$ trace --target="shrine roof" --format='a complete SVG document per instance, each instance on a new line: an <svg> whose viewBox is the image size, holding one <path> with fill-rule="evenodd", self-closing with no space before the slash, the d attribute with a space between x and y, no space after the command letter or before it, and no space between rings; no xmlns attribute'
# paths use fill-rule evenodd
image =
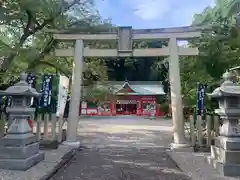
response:
<svg viewBox="0 0 240 180"><path fill-rule="evenodd" d="M165 95L165 93L163 89L162 83L158 81L132 81L128 82L120 81L116 81L114 82L109 82L109 84L112 84L113 88L113 92L117 95ZM124 93L124 88L130 88L129 91L125 91Z"/></svg>

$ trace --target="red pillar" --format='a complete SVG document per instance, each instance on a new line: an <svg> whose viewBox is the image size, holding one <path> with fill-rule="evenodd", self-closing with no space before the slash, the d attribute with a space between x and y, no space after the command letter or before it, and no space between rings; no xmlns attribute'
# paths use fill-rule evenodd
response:
<svg viewBox="0 0 240 180"><path fill-rule="evenodd" d="M110 107L111 115L115 116L116 114L116 106L114 102L113 101L110 105Z"/></svg>
<svg viewBox="0 0 240 180"><path fill-rule="evenodd" d="M137 116L141 116L142 114L142 102L139 98L139 100L137 100Z"/></svg>

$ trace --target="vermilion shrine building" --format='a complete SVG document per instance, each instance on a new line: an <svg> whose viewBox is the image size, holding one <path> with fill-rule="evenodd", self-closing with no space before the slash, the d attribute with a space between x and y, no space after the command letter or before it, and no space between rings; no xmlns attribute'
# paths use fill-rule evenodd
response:
<svg viewBox="0 0 240 180"><path fill-rule="evenodd" d="M126 115L149 116L154 114L156 116L162 116L163 114L160 109L160 105L157 105L156 101L156 97L165 95L161 82L152 81L148 82L138 82L134 81L130 82L121 82L108 82L111 84L113 97L115 97L113 101L106 101L100 106L94 103L90 102L82 102L80 107L80 111L81 115L104 116Z"/></svg>

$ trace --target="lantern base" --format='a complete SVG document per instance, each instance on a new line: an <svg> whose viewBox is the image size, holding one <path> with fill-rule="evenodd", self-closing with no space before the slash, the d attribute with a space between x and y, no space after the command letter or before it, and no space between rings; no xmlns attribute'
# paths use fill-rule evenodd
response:
<svg viewBox="0 0 240 180"><path fill-rule="evenodd" d="M26 159L38 153L39 153L39 143L33 143L23 147L17 146L9 146L3 147L5 146L0 146L0 159L4 159L8 158L13 159Z"/></svg>
<svg viewBox="0 0 240 180"><path fill-rule="evenodd" d="M15 170L26 170L41 161L44 160L45 155L41 152L39 152L39 142L37 142L36 137L35 135L34 135L30 132L24 130L21 134L21 132L13 133L15 132L11 131L5 136L0 140L0 168L4 169Z"/></svg>
<svg viewBox="0 0 240 180"><path fill-rule="evenodd" d="M41 161L44 160L45 154L42 152L38 152L40 153L35 154L32 156L26 159L1 159L0 157L0 167L1 169L18 170L22 170L24 171L35 165Z"/></svg>
<svg viewBox="0 0 240 180"><path fill-rule="evenodd" d="M240 150L240 137L232 137L218 136L214 141L215 146L220 147L226 150Z"/></svg>
<svg viewBox="0 0 240 180"><path fill-rule="evenodd" d="M217 171L219 173L224 176L240 176L240 138L238 137L228 137L220 136L215 139L215 145L211 146L211 157L208 157L208 161Z"/></svg>
<svg viewBox="0 0 240 180"><path fill-rule="evenodd" d="M5 136L0 140L0 144L3 146L23 146L33 143L37 142L37 140L36 136L31 133L28 133L24 134L8 134Z"/></svg>
<svg viewBox="0 0 240 180"><path fill-rule="evenodd" d="M215 159L211 157L208 157L207 159L209 164L210 164L216 169L217 173L218 173L222 176L239 177L240 175L240 165L238 164L228 164L222 163Z"/></svg>

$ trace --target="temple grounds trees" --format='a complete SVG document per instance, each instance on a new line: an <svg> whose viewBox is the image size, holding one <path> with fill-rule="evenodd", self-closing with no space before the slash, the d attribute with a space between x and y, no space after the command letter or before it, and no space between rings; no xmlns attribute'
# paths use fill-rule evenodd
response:
<svg viewBox="0 0 240 180"><path fill-rule="evenodd" d="M108 21L102 22L100 17L96 12L93 2L89 0L58 1L52 0L35 1L35 0L5 0L1 2L1 11L0 22L1 26L0 31L0 56L4 61L2 68L1 81L8 83L11 76L17 76L19 72L26 68L38 72L47 72L51 73L60 72L70 77L71 71L72 58L57 58L52 55L52 50L56 47L69 47L74 46L70 43L59 43L52 39L51 35L45 32L45 28L52 28L56 29L69 28L81 28L83 32L92 32L113 26ZM239 7L239 0L233 0L223 1L219 0L214 7L206 8L203 13L196 15L192 24L214 25L214 31L203 35L199 40L190 43L192 47L198 46L200 51L205 56L193 57L186 57L181 59L181 65L182 87L184 103L188 105L195 105L195 97L196 81L205 82L209 84L220 79L221 75L228 67L232 67L239 64L240 47L239 30L235 24L235 17ZM124 58L116 59L86 58L85 63L85 81L88 85L93 80L123 80L127 79L132 80L161 80L166 79L166 90L167 88L167 78L164 72L164 67L160 66L163 59L152 58ZM143 41L134 45L140 47L160 47L167 42L161 41L148 42ZM143 75L142 71L150 72ZM94 45L100 46L95 43Z"/></svg>
<svg viewBox="0 0 240 180"><path fill-rule="evenodd" d="M72 46L72 44L64 43L59 43L52 38L51 34L45 32L45 28L62 28L79 27L84 31L88 31L95 28L98 28L100 24L105 27L109 25L104 26L99 16L94 8L93 0L75 0L71 1L65 0L61 1L49 0L38 1L32 0L6 0L1 2L0 12L0 56L2 60L1 71L1 80L4 82L8 82L10 77L16 75L21 71L26 68L30 71L55 73L57 71L62 73L71 78L71 70L72 58L55 58L52 54L52 50L56 47L61 47ZM88 61L86 64L87 68L86 73L86 79L90 80L92 78L98 79L105 78L106 75L103 63L97 59L93 61Z"/></svg>
<svg viewBox="0 0 240 180"><path fill-rule="evenodd" d="M220 84L221 75L229 68L239 65L240 61L239 56L240 58L240 38L239 34L240 30L236 22L236 16L240 6L239 5L240 1L236 0L229 0L225 1L217 0L215 6L211 7L207 7L202 13L195 15L193 21L193 25L205 25L213 27L212 31L203 34L202 37L197 40L190 42L190 46L198 46L201 55L197 57L186 57L181 60L182 89L184 97L183 97L185 104L190 105L196 105L196 82L208 83L209 87L209 91L210 91Z"/></svg>

